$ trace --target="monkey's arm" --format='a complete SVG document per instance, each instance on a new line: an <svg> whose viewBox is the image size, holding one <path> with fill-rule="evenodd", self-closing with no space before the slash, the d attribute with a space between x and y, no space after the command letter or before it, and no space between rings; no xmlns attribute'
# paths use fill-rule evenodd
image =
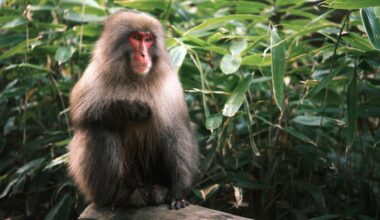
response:
<svg viewBox="0 0 380 220"><path fill-rule="evenodd" d="M118 129L124 126L126 121L139 122L144 122L150 117L151 113L150 107L146 104L142 102L136 101L131 102L127 100L99 100L90 104L83 103L78 109L81 109L80 113L82 113L82 117L79 116L76 122L77 125L92 126L100 126L110 128L114 128Z"/></svg>
<svg viewBox="0 0 380 220"><path fill-rule="evenodd" d="M179 125L174 129L170 129L166 137L167 139L167 151L165 156L168 169L171 176L171 183L169 195L169 209L177 209L182 208L188 203L184 200L187 193L191 186L194 176L197 171L198 163L198 148L189 125Z"/></svg>

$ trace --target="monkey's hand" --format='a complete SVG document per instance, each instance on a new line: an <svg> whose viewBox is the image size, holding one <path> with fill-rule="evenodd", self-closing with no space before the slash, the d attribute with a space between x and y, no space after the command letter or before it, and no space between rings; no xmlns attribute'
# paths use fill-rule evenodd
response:
<svg viewBox="0 0 380 220"><path fill-rule="evenodd" d="M169 197L169 209L177 209L184 208L190 204L182 197L182 193L178 192L173 192Z"/></svg>
<svg viewBox="0 0 380 220"><path fill-rule="evenodd" d="M148 120L151 115L151 111L150 107L146 104L142 102L138 101L133 101L133 102L121 100L117 100L112 103L112 105L110 111L112 111L108 114L111 114L117 117L114 117L114 122L117 123L123 123L123 121L127 120L135 122L143 122L147 120ZM112 118L112 116L109 117Z"/></svg>
<svg viewBox="0 0 380 220"><path fill-rule="evenodd" d="M149 106L146 103L138 101L135 101L131 103L129 110L129 118L131 121L138 122L143 122L149 119L151 115L151 110Z"/></svg>

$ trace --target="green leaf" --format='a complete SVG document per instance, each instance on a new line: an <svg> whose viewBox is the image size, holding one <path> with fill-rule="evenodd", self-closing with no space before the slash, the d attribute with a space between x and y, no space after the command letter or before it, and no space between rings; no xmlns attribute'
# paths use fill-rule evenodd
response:
<svg viewBox="0 0 380 220"><path fill-rule="evenodd" d="M170 49L169 53L173 67L178 70L181 67L184 60L186 56L187 52L187 50L185 46L184 45L180 45L175 47L171 49Z"/></svg>
<svg viewBox="0 0 380 220"><path fill-rule="evenodd" d="M303 125L310 126L320 126L321 121L322 117L320 116L297 116L291 120L292 122ZM344 122L342 121L327 117L323 117L322 124L321 126L324 127L344 126Z"/></svg>
<svg viewBox="0 0 380 220"><path fill-rule="evenodd" d="M43 163L46 160L43 158L38 158L29 162L18 169L16 173L17 174L19 175L27 173L31 173L35 170L41 167Z"/></svg>
<svg viewBox="0 0 380 220"><path fill-rule="evenodd" d="M233 40L230 48L230 51L232 55L240 55L242 51L246 49L247 47L247 41L245 40L234 40L234 42Z"/></svg>
<svg viewBox="0 0 380 220"><path fill-rule="evenodd" d="M373 50L373 46L371 44L368 39L364 38L356 33L351 33L347 36L342 36L343 40L348 43L353 47L364 52L367 52Z"/></svg>
<svg viewBox="0 0 380 220"><path fill-rule="evenodd" d="M211 115L207 118L205 127L212 132L214 129L219 128L223 121L223 116L219 114L215 114L217 115Z"/></svg>
<svg viewBox="0 0 380 220"><path fill-rule="evenodd" d="M47 170L59 165L63 164L68 162L68 153L66 153L58 157L53 160L48 164L45 166L44 170Z"/></svg>
<svg viewBox="0 0 380 220"><path fill-rule="evenodd" d="M29 8L30 11L51 11L55 9L55 7L47 5L30 5Z"/></svg>
<svg viewBox="0 0 380 220"><path fill-rule="evenodd" d="M358 110L358 117L380 117L380 107L373 105L361 105L357 108Z"/></svg>
<svg viewBox="0 0 380 220"><path fill-rule="evenodd" d="M82 14L70 11L67 11L67 13L65 13L63 17L65 20L72 21L80 23L99 23L105 20L106 18L106 16L100 16L89 14Z"/></svg>
<svg viewBox="0 0 380 220"><path fill-rule="evenodd" d="M274 3L276 3L276 6L293 5L300 5L304 3L304 0L278 0Z"/></svg>
<svg viewBox="0 0 380 220"><path fill-rule="evenodd" d="M8 50L4 52L0 55L0 60L2 60L6 58L10 57L17 54L24 53L26 48L27 42L25 41L23 41ZM29 46L30 45L39 41L38 40L37 38L32 38L34 39L29 39L28 44L29 42Z"/></svg>
<svg viewBox="0 0 380 220"><path fill-rule="evenodd" d="M326 7L328 7L338 9L356 9L372 7L376 6L380 6L380 1L378 0L357 0L353 1L345 0L325 0L322 5Z"/></svg>
<svg viewBox="0 0 380 220"><path fill-rule="evenodd" d="M71 200L71 199L68 193L66 193L60 198L59 202L54 205L50 210L47 215L46 214L45 220L53 220L58 219L63 220L67 220L69 217L70 212L67 210L70 210Z"/></svg>
<svg viewBox="0 0 380 220"><path fill-rule="evenodd" d="M264 185L260 182L259 181L254 179L253 175L251 175L247 173L240 172L235 174L234 174L233 178L234 182L234 185L237 186L244 188L250 189L261 190L264 188Z"/></svg>
<svg viewBox="0 0 380 220"><path fill-rule="evenodd" d="M340 67L335 68L331 73L320 81L318 85L312 88L309 93L306 94L305 98L309 98L312 97L318 93L329 84L332 79L343 69L343 66L338 66Z"/></svg>
<svg viewBox="0 0 380 220"><path fill-rule="evenodd" d="M279 43L281 40L277 32L277 28L273 28L271 32L271 40L272 62L271 66L272 74L272 80L274 97L277 105L281 112L285 111L284 110L284 103L285 99L284 90L284 78L286 69L285 48L284 43Z"/></svg>
<svg viewBox="0 0 380 220"><path fill-rule="evenodd" d="M234 116L241 106L245 98L245 94L248 90L252 81L253 77L253 74L244 79L235 89L232 94L229 98L224 106L223 111L223 115L229 117L230 117Z"/></svg>
<svg viewBox="0 0 380 220"><path fill-rule="evenodd" d="M159 9L164 10L168 8L168 4L169 0L140 0L136 1L124 0L116 0L115 3L116 3L123 6L131 8L136 9L143 11L150 11L154 9Z"/></svg>
<svg viewBox="0 0 380 220"><path fill-rule="evenodd" d="M32 182L28 188L27 201L26 199L27 205L26 204L27 216L31 216L34 212L36 208L40 205L41 201L41 197L43 197L43 193L34 193L36 192L44 190L46 186L49 182L50 171L45 171L37 173L34 177L33 176Z"/></svg>
<svg viewBox="0 0 380 220"><path fill-rule="evenodd" d="M357 125L357 105L358 101L357 74L355 70L354 71L353 76L348 86L347 97L347 108L348 124L348 128L347 139L349 144L351 145L354 139Z"/></svg>
<svg viewBox="0 0 380 220"><path fill-rule="evenodd" d="M325 199L321 191L318 187L314 185L309 183L310 182L300 181L296 181L295 184L297 187L310 193L314 199L320 206L325 207Z"/></svg>
<svg viewBox="0 0 380 220"><path fill-rule="evenodd" d="M41 71L46 72L49 70L45 69L45 67L41 65L37 65L29 63L22 63L16 66L19 68L29 68Z"/></svg>
<svg viewBox="0 0 380 220"><path fill-rule="evenodd" d="M5 37L5 36L0 37L0 49L5 47L14 45L15 44L19 43L25 39L25 36L21 35L17 35L19 36L9 36Z"/></svg>
<svg viewBox="0 0 380 220"><path fill-rule="evenodd" d="M325 220L336 219L340 217L340 215L332 214L328 214L326 215L320 216L318 217L312 218L309 220Z"/></svg>
<svg viewBox="0 0 380 220"><path fill-rule="evenodd" d="M9 117L6 122L4 126L3 127L3 134L6 135L10 133L11 131L15 129L15 119L17 118L13 117Z"/></svg>
<svg viewBox="0 0 380 220"><path fill-rule="evenodd" d="M71 58L75 51L75 49L71 47L59 47L56 52L55 57L59 64L60 65L65 62L69 60Z"/></svg>
<svg viewBox="0 0 380 220"><path fill-rule="evenodd" d="M223 73L228 74L235 73L239 68L241 64L242 60L242 58L238 55L233 55L227 54L229 55L224 55L221 61L220 66L221 69Z"/></svg>
<svg viewBox="0 0 380 220"><path fill-rule="evenodd" d="M243 58L242 65L255 66L261 67L264 66L268 66L272 64L272 58L270 54L265 56L264 56L261 54L254 54L247 56Z"/></svg>
<svg viewBox="0 0 380 220"><path fill-rule="evenodd" d="M312 141L309 137L308 138L305 134L298 131L294 128L292 127L288 127L285 131L295 137L307 143L309 143L315 146L317 145L316 143Z"/></svg>
<svg viewBox="0 0 380 220"><path fill-rule="evenodd" d="M261 199L263 201L265 201L267 198L269 190L271 187L271 182L274 175L277 169L278 163L278 156L271 161L264 178L263 185L264 185L264 189L262 190Z"/></svg>
<svg viewBox="0 0 380 220"><path fill-rule="evenodd" d="M93 0L80 0L82 1L74 0L61 0L59 1L62 6L62 4L65 5L76 5L83 6L81 5L88 7L98 8L102 8L103 7L99 5L97 1Z"/></svg>
<svg viewBox="0 0 380 220"><path fill-rule="evenodd" d="M266 20L261 16L246 14L233 14L235 15L230 15L218 17L207 19L202 23L199 25L192 28L183 34L185 35L191 32L201 30L206 28L212 25L214 25L232 20L253 20L257 22L262 22Z"/></svg>
<svg viewBox="0 0 380 220"><path fill-rule="evenodd" d="M375 8L364 8L366 9L361 9L360 12L362 20L364 26L369 39L372 45L378 50L380 50L380 18L376 16L374 9Z"/></svg>
<svg viewBox="0 0 380 220"><path fill-rule="evenodd" d="M232 4L236 6L236 12L239 13L245 13L252 14L259 13L263 11L267 5L263 3L246 1L237 1Z"/></svg>
<svg viewBox="0 0 380 220"><path fill-rule="evenodd" d="M97 24L87 24L89 25L84 25L76 26L72 29L76 32L77 35L83 34L81 35L86 36L94 37L99 36L101 32L101 27Z"/></svg>
<svg viewBox="0 0 380 220"><path fill-rule="evenodd" d="M23 17L19 17L5 24L2 28L3 29L8 29L13 28L18 26L23 25L26 23L26 19Z"/></svg>
<svg viewBox="0 0 380 220"><path fill-rule="evenodd" d="M5 198L8 194L12 188L19 180L18 178L14 179L11 179L13 180L9 181L7 185L3 191L0 196L0 199Z"/></svg>

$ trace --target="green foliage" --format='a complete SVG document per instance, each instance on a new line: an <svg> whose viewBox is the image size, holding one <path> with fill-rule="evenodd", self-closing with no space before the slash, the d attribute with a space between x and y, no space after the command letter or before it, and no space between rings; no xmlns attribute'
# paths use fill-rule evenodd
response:
<svg viewBox="0 0 380 220"><path fill-rule="evenodd" d="M380 50L380 14L377 15L375 12L375 8L365 8L360 11L361 13L361 17L366 31L368 35L370 41L374 47L378 50ZM378 6L377 10L379 10L380 9Z"/></svg>
<svg viewBox="0 0 380 220"><path fill-rule="evenodd" d="M339 9L357 9L371 7L376 6L380 6L380 2L377 0L357 0L353 1L341 0L325 0L323 4L328 7Z"/></svg>
<svg viewBox="0 0 380 220"><path fill-rule="evenodd" d="M379 150L380 130L380 76L379 25L380 9L378 0L348 1L344 0L310 1L297 0L257 1L198 0L192 1L125 1L84 0L38 1L0 0L0 103L0 218L59 219L75 219L86 205L66 173L67 148L72 132L68 116L68 98L72 87L88 64L94 44L101 31L101 23L107 15L122 8L141 10L152 14L162 21L167 35L166 43L174 67L178 69L185 91L191 117L197 127L201 158L200 176L193 189L192 201L209 207L260 219L380 219L380 154Z"/></svg>

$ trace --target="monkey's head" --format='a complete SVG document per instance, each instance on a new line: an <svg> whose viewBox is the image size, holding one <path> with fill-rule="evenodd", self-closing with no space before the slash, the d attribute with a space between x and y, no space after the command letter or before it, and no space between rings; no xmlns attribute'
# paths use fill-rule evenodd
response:
<svg viewBox="0 0 380 220"><path fill-rule="evenodd" d="M163 42L164 34L162 26L158 20L147 14L127 11L123 11L112 15L105 21L103 32L101 37L96 46L95 54L100 53L103 60L106 60L106 62L119 72L131 73L135 75L139 75L144 76L150 73L155 64L158 60L167 56L165 51Z"/></svg>

